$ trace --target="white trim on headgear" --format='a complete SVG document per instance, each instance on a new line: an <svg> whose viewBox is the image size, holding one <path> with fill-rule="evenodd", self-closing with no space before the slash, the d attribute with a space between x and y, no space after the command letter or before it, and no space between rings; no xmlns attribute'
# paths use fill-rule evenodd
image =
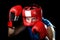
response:
<svg viewBox="0 0 60 40"><path fill-rule="evenodd" d="M25 14L26 18L27 16L31 16L31 11L27 11L26 9Z"/></svg>

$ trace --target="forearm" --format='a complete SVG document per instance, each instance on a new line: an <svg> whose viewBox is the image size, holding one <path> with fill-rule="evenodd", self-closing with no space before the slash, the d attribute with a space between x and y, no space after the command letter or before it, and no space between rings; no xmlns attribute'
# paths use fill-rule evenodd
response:
<svg viewBox="0 0 60 40"><path fill-rule="evenodd" d="M26 28L27 27L21 26L20 27L14 28L8 28L8 37L12 36L13 34L13 36L18 34Z"/></svg>
<svg viewBox="0 0 60 40"><path fill-rule="evenodd" d="M8 37L9 37L14 33L15 29L13 26L13 28L9 28L8 26Z"/></svg>

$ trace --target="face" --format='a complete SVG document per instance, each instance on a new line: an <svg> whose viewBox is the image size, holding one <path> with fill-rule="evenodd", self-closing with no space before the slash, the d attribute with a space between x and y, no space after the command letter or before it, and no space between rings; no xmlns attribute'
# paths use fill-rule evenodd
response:
<svg viewBox="0 0 60 40"><path fill-rule="evenodd" d="M38 21L37 20L37 18L35 17L26 17L26 22L31 23Z"/></svg>

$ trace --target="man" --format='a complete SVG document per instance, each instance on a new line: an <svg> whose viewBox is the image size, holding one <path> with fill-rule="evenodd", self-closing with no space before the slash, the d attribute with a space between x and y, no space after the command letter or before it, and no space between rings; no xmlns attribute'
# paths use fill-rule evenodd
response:
<svg viewBox="0 0 60 40"><path fill-rule="evenodd" d="M31 29L33 29L33 27L30 27L33 26L36 23L37 20L39 20L42 21L46 26L45 27L47 31L47 35L46 35L47 37L46 37L48 40L55 40L55 31L53 27L54 27L49 20L45 19L42 17L42 9L41 8L39 8L39 6L33 5L33 6L28 6L24 8L22 15L23 16L23 23L24 23L24 26L28 27L28 30L29 30L30 36L31 36L32 40L40 40L38 36L39 36L38 33L35 34L34 33L33 34ZM37 26L39 25L37 24ZM41 13L39 14L39 13ZM37 28L37 27L35 29ZM36 10L35 10L36 9ZM37 13L37 14L36 13ZM36 15L35 14L36 14ZM38 27L39 28L39 27ZM44 32L43 32L44 33Z"/></svg>
<svg viewBox="0 0 60 40"><path fill-rule="evenodd" d="M48 35L47 36L48 36L49 40L52 40L53 37L52 35L55 35L53 34L54 33L54 30L53 27L51 26L51 23L47 20L43 18L42 17L41 15L39 19L40 21L42 21L45 25L47 25L48 27L45 27L47 29ZM34 34L34 33L32 33L32 30L31 30L32 29L31 27L27 27L29 31L31 38L32 38L32 40L36 40L36 38L39 40L39 36L38 33ZM25 29L25 27L21 27L14 32L15 29L13 28L13 29L11 29L11 30L9 29L9 31L12 31L12 33L11 34L16 33L17 32L17 34L16 35L18 34L21 28L22 28L22 30ZM29 22L30 24L31 20L34 22L34 21L36 21L36 18L35 17L30 18L30 17L25 17L27 22ZM24 26L26 26L27 23L26 22ZM28 25L28 26L31 26L31 25ZM52 28L53 30L51 30ZM27 9L30 10L30 9ZM27 8L27 7L26 7ZM28 8L29 8L29 7ZM33 9L33 8L32 8ZM38 11L39 12L39 11ZM42 18L42 19L41 18ZM25 20L25 19L24 19ZM23 21L24 22L24 21ZM33 24L33 23L32 23ZM18 31L18 32L17 31ZM53 32L52 31L53 31ZM32 35L33 34L33 35ZM55 39L55 38L54 39Z"/></svg>

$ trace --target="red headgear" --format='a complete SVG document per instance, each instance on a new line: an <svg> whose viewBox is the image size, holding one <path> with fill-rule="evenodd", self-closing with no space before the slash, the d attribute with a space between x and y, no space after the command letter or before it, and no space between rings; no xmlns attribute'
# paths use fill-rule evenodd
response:
<svg viewBox="0 0 60 40"><path fill-rule="evenodd" d="M32 26L33 25L38 21L42 21L42 11L41 7L37 8L39 7L33 7L35 6L31 7L25 7L22 12L23 20L24 25L27 26ZM26 17L36 17L37 19L38 20L34 22L31 21L31 23L29 23L26 21Z"/></svg>

